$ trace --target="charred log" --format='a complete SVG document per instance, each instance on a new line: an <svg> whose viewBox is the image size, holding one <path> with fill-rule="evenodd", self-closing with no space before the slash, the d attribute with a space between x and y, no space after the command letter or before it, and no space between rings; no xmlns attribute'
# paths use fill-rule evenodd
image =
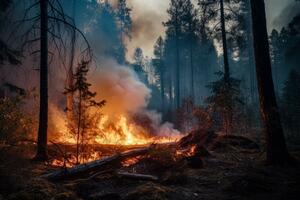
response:
<svg viewBox="0 0 300 200"><path fill-rule="evenodd" d="M109 165L115 166L119 166L120 163L124 160L129 158L134 157L148 153L152 148L152 144L150 147L132 150L121 153L108 157L98 160L83 164L78 165L71 168L60 169L60 170L49 173L42 176L42 178L48 179L51 180L59 180L65 178L71 178L76 177L82 175L89 175L98 171Z"/></svg>

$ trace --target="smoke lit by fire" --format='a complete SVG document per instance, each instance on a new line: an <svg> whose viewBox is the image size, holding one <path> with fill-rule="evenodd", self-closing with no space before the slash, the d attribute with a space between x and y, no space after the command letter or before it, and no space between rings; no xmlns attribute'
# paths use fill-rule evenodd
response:
<svg viewBox="0 0 300 200"><path fill-rule="evenodd" d="M181 136L177 130L173 129L172 124L168 123L161 124L161 117L159 113L152 111L146 109L148 101L151 96L151 91L138 79L136 74L129 68L125 66L120 66L113 61L104 61L101 65L91 76L90 79L92 83L92 91L97 91L97 98L106 100L107 102L106 106L101 111L101 117L96 126L97 134L87 142L91 144L135 145L140 145L154 143L163 143L172 142L178 140ZM76 144L76 138L68 131L66 117L64 112L59 109L54 105L50 105L50 120L53 127L53 141L60 143Z"/></svg>

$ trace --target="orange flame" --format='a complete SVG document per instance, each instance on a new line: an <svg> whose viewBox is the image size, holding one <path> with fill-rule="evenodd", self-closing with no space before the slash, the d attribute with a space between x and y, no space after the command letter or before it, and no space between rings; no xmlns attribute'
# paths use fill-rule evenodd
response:
<svg viewBox="0 0 300 200"><path fill-rule="evenodd" d="M93 144L98 144L121 145L144 145L154 143L166 143L173 142L178 140L182 137L181 135L161 136L154 136L148 133L143 128L136 125L132 123L129 123L127 118L122 115L116 118L114 123L110 122L108 116L104 115L100 120L97 126L98 134L93 137L88 143ZM59 143L72 144L76 144L76 137L69 132L66 123L66 121L57 115L55 120L57 132L58 132L57 137L53 140Z"/></svg>

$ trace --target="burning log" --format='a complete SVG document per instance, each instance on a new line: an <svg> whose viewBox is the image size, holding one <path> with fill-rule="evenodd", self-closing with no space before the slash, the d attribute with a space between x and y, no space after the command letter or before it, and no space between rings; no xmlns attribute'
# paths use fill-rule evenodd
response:
<svg viewBox="0 0 300 200"><path fill-rule="evenodd" d="M132 173L118 171L117 174L120 177L129 178L131 179L144 180L157 181L158 179L158 177L151 175L142 174Z"/></svg>
<svg viewBox="0 0 300 200"><path fill-rule="evenodd" d="M65 178L69 178L80 175L85 174L89 174L93 172L101 170L101 168L110 164L119 163L126 159L146 154L147 153L153 148L153 145L150 146L146 148L137 149L120 153L119 153L115 155L98 160L83 164L78 165L71 168L66 168L55 171L41 176L43 178L51 180L59 180Z"/></svg>

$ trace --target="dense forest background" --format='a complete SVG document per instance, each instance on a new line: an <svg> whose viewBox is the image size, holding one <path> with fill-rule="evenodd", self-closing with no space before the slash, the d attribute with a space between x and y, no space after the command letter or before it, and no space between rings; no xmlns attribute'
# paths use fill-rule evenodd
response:
<svg viewBox="0 0 300 200"><path fill-rule="evenodd" d="M0 0L0 199L110 199L137 200L144 199L173 200L220 199L299 199L300 172L299 168L300 148L300 4L299 0L114 0Z"/></svg>
<svg viewBox="0 0 300 200"><path fill-rule="evenodd" d="M250 132L261 128L253 45L251 9L249 0L219 1L197 1L185 0L171 1L167 10L167 20L161 22L165 30L153 45L153 54L145 56L141 47L132 48L129 44L134 40L136 25L133 21L132 14L135 8L128 5L125 0L113 1L74 1L53 1L49 10L53 15L53 19L61 16L62 12L67 16L64 21L75 26L82 32L77 32L65 23L58 26L51 24L49 48L50 59L49 76L49 102L63 110L66 106L63 92L67 84L66 77L70 66L80 61L81 55L88 56L87 49L92 49L92 64L90 78L94 86L103 67L112 61L117 65L130 67L151 92L147 97L147 108L160 112L164 121L174 122L176 128L183 132L189 132L195 125L204 126L210 123L212 129L242 133ZM2 86L9 83L31 92L35 98L38 77L37 32L37 9L29 7L35 2L27 1L6 1L1 7L1 64L1 82ZM284 26L278 30L269 30L269 39L273 78L277 100L279 105L283 123L288 137L294 137L298 129L300 117L299 92L299 76L300 16L295 9L290 9L291 16L282 18ZM227 80L229 84L229 90L224 89L222 85ZM32 110L34 104L31 99L28 107ZM232 99L226 98L229 92ZM220 9L220 2L224 5ZM295 1L295 8L299 6Z"/></svg>

